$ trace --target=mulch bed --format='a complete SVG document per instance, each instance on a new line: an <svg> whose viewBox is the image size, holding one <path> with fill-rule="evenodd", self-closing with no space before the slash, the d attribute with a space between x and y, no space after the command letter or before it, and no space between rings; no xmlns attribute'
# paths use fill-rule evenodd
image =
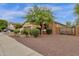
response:
<svg viewBox="0 0 79 59"><path fill-rule="evenodd" d="M16 39L17 41L25 45L26 46L27 46L42 54L46 56L66 56L79 55L79 37L74 36L62 35L43 35L45 36L41 36L37 38L31 37L24 37L10 36Z"/></svg>

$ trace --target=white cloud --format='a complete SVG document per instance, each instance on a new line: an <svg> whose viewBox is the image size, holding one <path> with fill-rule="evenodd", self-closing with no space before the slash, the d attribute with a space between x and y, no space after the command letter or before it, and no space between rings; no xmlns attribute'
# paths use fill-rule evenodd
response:
<svg viewBox="0 0 79 59"><path fill-rule="evenodd" d="M58 11L64 9L62 7L58 6L56 6L52 5L52 6L48 4L46 4L45 7L47 7L51 9L53 11Z"/></svg>
<svg viewBox="0 0 79 59"><path fill-rule="evenodd" d="M26 7L28 6L26 6L22 11L26 12L30 11L28 10L32 8L32 6L30 6Z"/></svg>
<svg viewBox="0 0 79 59"><path fill-rule="evenodd" d="M63 8L58 6L54 6L50 9L52 9L52 11L58 11L63 10Z"/></svg>
<svg viewBox="0 0 79 59"><path fill-rule="evenodd" d="M20 11L10 10L0 10L0 19L5 19L9 21L10 20L12 20L16 18L17 17L22 17L26 14L25 13L24 11Z"/></svg>
<svg viewBox="0 0 79 59"><path fill-rule="evenodd" d="M1 6L3 6L7 4L8 3L0 3Z"/></svg>
<svg viewBox="0 0 79 59"><path fill-rule="evenodd" d="M6 10L6 9L4 9L2 10L2 9L0 9L0 17L1 19L7 19L7 20L11 20L12 19L13 20L14 18L16 18L16 17L22 17L22 16L25 16L25 14L27 14L28 10L33 7L33 5L24 7L22 10L19 10L20 7L19 5L16 5L15 7L14 6L12 10ZM54 6L55 5L51 6L52 5L46 4L46 5L42 5L41 4L39 5L40 7L47 7L51 9L52 12L56 12L57 13L57 15L55 15L57 18L61 18L62 19L62 18L67 18L67 16L68 16L74 12L70 10L69 11L65 11L63 10L64 8L62 8L61 6ZM5 4L3 4L4 6ZM68 8L68 7L67 8ZM58 12L58 13L57 12Z"/></svg>
<svg viewBox="0 0 79 59"><path fill-rule="evenodd" d="M27 6L21 10L17 10L21 7L20 6L16 6L14 9L10 10L5 10L7 9L0 10L0 18L3 19L11 20L12 18L12 20L17 17L21 17L25 16L25 13L26 15L28 11L31 7L32 9L32 6ZM45 6L51 9L53 11L57 11L62 10L62 8L58 6L54 6L46 5L44 5L40 7L44 7ZM60 17L61 17L61 16L60 15Z"/></svg>
<svg viewBox="0 0 79 59"><path fill-rule="evenodd" d="M9 20L13 19L17 17L21 17L25 15L25 14L24 10L17 10L21 7L19 5L15 5L17 6L13 7L13 9L9 10L10 9L5 9L4 6L1 10L0 8L0 19L4 19ZM3 6L7 4L5 4L0 4L0 6Z"/></svg>
<svg viewBox="0 0 79 59"><path fill-rule="evenodd" d="M74 10L69 10L67 11L62 11L61 13L61 11L56 14L55 16L59 17L66 18L71 15L74 15Z"/></svg>

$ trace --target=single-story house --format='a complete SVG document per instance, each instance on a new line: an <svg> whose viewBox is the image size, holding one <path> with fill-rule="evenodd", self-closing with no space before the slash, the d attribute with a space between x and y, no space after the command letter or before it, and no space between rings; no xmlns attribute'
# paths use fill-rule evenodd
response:
<svg viewBox="0 0 79 59"><path fill-rule="evenodd" d="M23 24L23 28L25 28L29 29L27 28L31 29L36 28L40 28L40 26L38 25L33 24L29 22L27 22Z"/></svg>
<svg viewBox="0 0 79 59"><path fill-rule="evenodd" d="M75 27L67 27L66 25L55 21L56 22L52 22L50 25L49 23L49 26L52 30L54 35L55 34L73 34L74 36L75 32Z"/></svg>
<svg viewBox="0 0 79 59"><path fill-rule="evenodd" d="M49 24L49 28L51 28L53 32L53 34L66 34L79 35L79 27L77 26L72 27L68 27L64 24L62 24L56 21L53 22ZM40 26L39 25L35 25L27 22L28 23L24 23L23 26L23 28L34 28L39 27L40 29Z"/></svg>
<svg viewBox="0 0 79 59"><path fill-rule="evenodd" d="M15 29L15 25L12 23L8 23L8 28L7 26L8 31L16 30Z"/></svg>

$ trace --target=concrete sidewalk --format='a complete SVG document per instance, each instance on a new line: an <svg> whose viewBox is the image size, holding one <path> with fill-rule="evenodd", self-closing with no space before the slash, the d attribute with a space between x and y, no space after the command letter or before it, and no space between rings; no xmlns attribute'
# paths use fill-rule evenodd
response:
<svg viewBox="0 0 79 59"><path fill-rule="evenodd" d="M0 34L0 56L42 56L42 55L35 51L29 48L18 42L14 39L10 37L8 37L8 36L1 33Z"/></svg>

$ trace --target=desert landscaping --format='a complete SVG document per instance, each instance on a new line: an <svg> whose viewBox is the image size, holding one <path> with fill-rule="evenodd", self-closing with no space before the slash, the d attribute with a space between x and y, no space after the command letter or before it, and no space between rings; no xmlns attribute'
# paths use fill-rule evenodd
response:
<svg viewBox="0 0 79 59"><path fill-rule="evenodd" d="M79 14L79 4L75 4L75 7L73 9L74 13L72 14L76 15L72 17L70 16L71 18L76 17L73 22L69 20L65 21L65 19L61 18L61 23L59 18L58 22L56 19L57 16L53 13L55 11L52 11L52 9L48 7L46 7L35 5L28 9L27 13L25 15L21 15L24 17L22 17L25 21L23 23L15 22L11 22L4 19L0 19L0 33L4 33L0 35L5 35L14 40L18 42L26 47L28 47L33 50L39 53L41 53L37 55L52 56L78 56L79 54L79 46L78 48L79 44L79 16L78 18ZM65 16L66 15L62 16L68 18ZM16 19L17 22L17 20L21 21L18 19ZM59 14L61 15L62 12ZM6 39L5 36L4 39ZM66 6L68 7L67 4ZM63 7L62 11L63 9L64 9ZM61 7L61 4L60 5Z"/></svg>

